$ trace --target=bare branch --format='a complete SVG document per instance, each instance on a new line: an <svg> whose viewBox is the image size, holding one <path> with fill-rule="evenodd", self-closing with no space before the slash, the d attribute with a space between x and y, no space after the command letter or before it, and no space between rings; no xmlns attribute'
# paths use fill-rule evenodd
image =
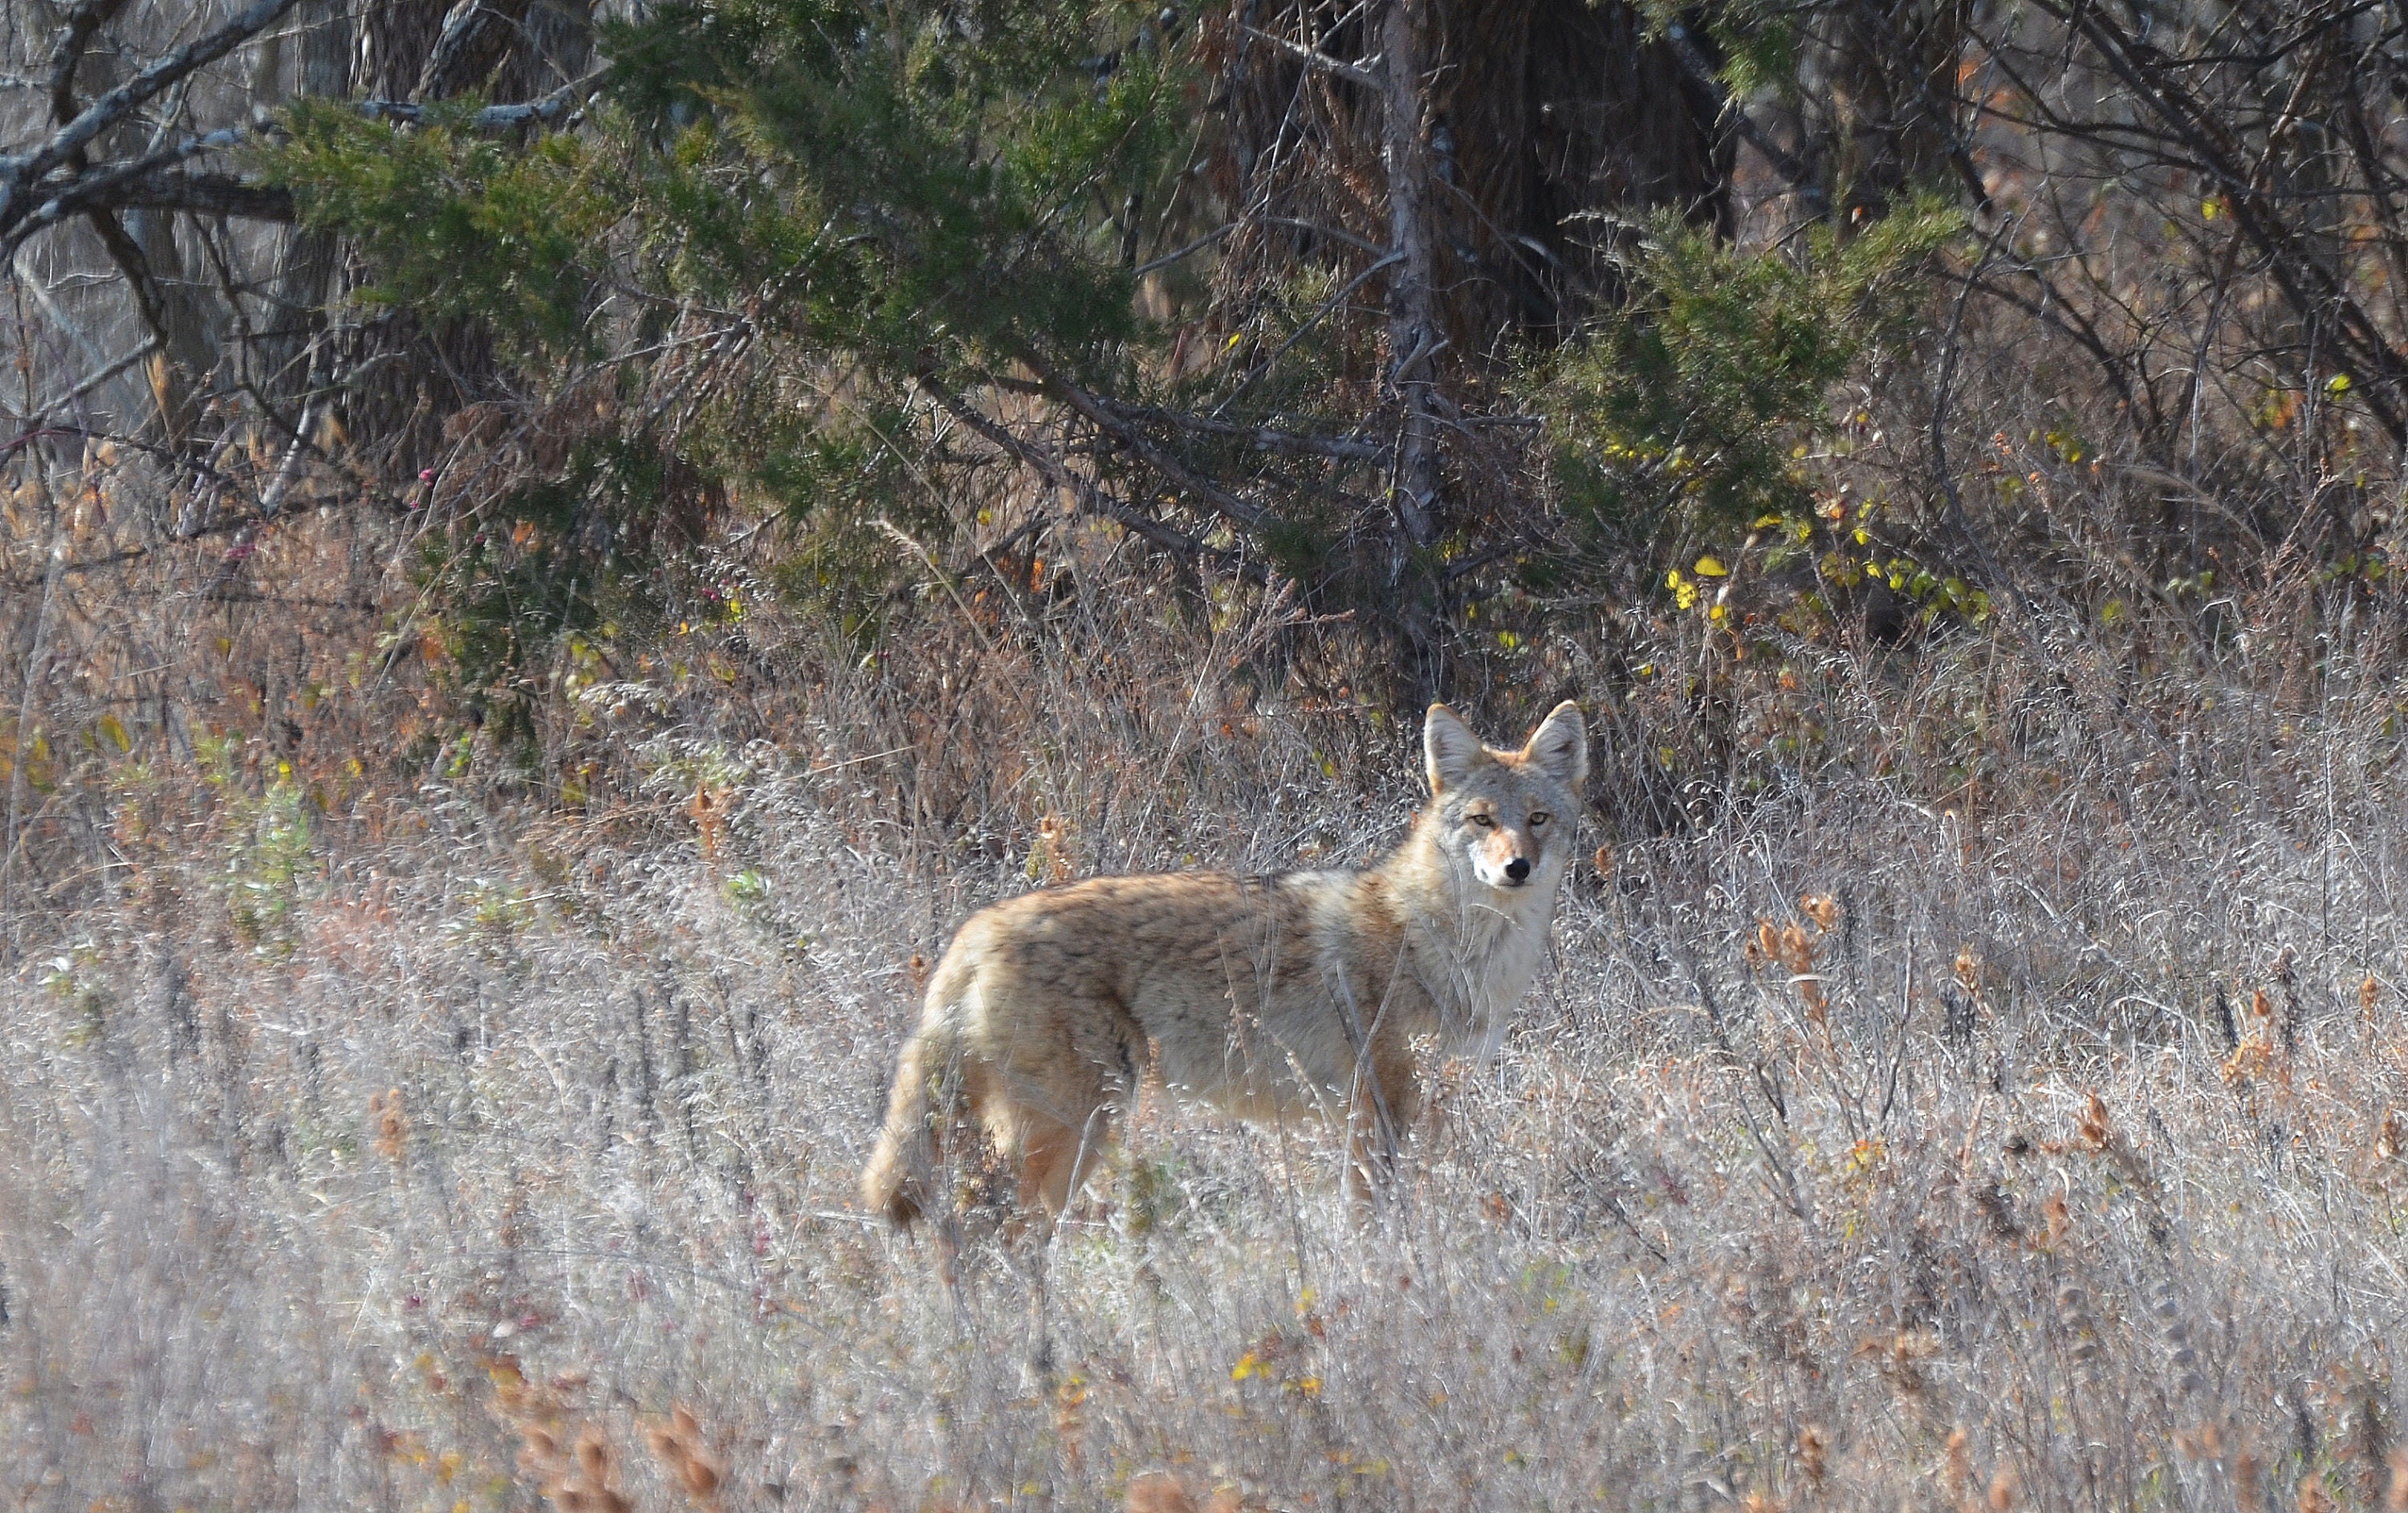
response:
<svg viewBox="0 0 2408 1513"><path fill-rule="evenodd" d="M1201 499L1234 524L1257 533L1274 521L1270 512L1197 474L1134 426L1111 412L1096 397L1043 364L1041 361L1024 354L1023 359L1054 393L1065 400L1076 411L1136 453L1144 463L1182 490Z"/></svg>
<svg viewBox="0 0 2408 1513"><path fill-rule="evenodd" d="M1208 546L1121 500L1072 470L1057 452L1030 441L984 414L929 375L922 374L916 381L947 412L1010 456L1027 465L1051 486L1070 494L1081 513L1111 521L1158 547L1186 560L1205 559L1258 578L1263 576L1260 565Z"/></svg>
<svg viewBox="0 0 2408 1513"><path fill-rule="evenodd" d="M1374 71L1383 60L1376 56L1353 64L1332 57L1314 49L1250 25L1241 25L1240 30L1248 36L1269 44L1305 62L1310 65L1369 89L1377 90L1382 87L1382 77Z"/></svg>
<svg viewBox="0 0 2408 1513"><path fill-rule="evenodd" d="M1813 189L1814 177L1810 166L1774 141L1736 99L1727 94L1708 59L1685 25L1676 21L1664 33L1684 71L1717 102L1722 119L1793 188Z"/></svg>
<svg viewBox="0 0 2408 1513"><path fill-rule="evenodd" d="M75 118L74 80L85 50L93 36L122 8L126 0L85 0L70 12L62 39L52 53L46 91L50 97L54 119L63 126Z"/></svg>
<svg viewBox="0 0 2408 1513"><path fill-rule="evenodd" d="M145 341L131 351L79 383L64 396L36 406L30 414L22 418L22 424L27 434L0 446L0 458L10 456L33 437L53 414L75 404L98 388L124 373L160 349L160 342L154 337Z"/></svg>
<svg viewBox="0 0 2408 1513"><path fill-rule="evenodd" d="M297 219L297 207L290 191L228 175L174 172L177 164L242 144L252 135L239 127L221 129L129 161L107 164L65 178L55 178L21 185L15 223L0 216L0 262L37 232L75 217L128 208L153 208L288 222ZM505 130L534 122L555 124L574 117L580 97L595 77L589 75L532 102L481 107L469 120L474 130ZM428 118L430 108L414 103L372 99L360 102L359 109L372 118L416 123Z"/></svg>
<svg viewBox="0 0 2408 1513"><path fill-rule="evenodd" d="M1354 461L1383 462L1392 450L1383 445L1350 438L1324 436L1225 421L1191 412L1126 404L1098 395L1096 402L1110 413L1130 422L1165 425L1186 431L1241 441L1258 450Z"/></svg>
<svg viewBox="0 0 2408 1513"><path fill-rule="evenodd" d="M1403 407L1404 418L1392 504L1406 540L1426 549L1440 538L1440 467L1431 400L1435 386L1432 360L1443 345L1434 308L1436 266L1427 190L1423 97L1413 0L1389 0L1384 21L1383 140L1391 239L1401 266L1388 277L1390 385Z"/></svg>
<svg viewBox="0 0 2408 1513"><path fill-rule="evenodd" d="M29 214L43 179L56 168L70 162L80 150L152 97L243 44L291 8L298 0L259 0L213 32L160 58L123 84L96 99L33 152L21 157L0 159L0 233L8 230Z"/></svg>
<svg viewBox="0 0 2408 1513"><path fill-rule="evenodd" d="M532 121L554 125L573 116L580 96L600 75L599 69L556 89L538 100L520 104L489 106L477 110L469 123L478 130L499 130L523 125ZM423 103L372 98L360 102L359 108L372 119L388 120L408 123L422 122L439 108Z"/></svg>
<svg viewBox="0 0 2408 1513"><path fill-rule="evenodd" d="M1230 221L1171 251L1154 258L1131 270L1133 277L1140 277L1177 263L1217 243L1236 230L1240 222Z"/></svg>

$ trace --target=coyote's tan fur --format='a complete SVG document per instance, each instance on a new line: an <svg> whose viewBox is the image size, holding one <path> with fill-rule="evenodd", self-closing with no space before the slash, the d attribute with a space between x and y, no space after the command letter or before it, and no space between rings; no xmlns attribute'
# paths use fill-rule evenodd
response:
<svg viewBox="0 0 2408 1513"><path fill-rule="evenodd" d="M1412 1042L1432 1035L1447 1053L1492 1050L1539 966L1572 843L1587 746L1581 712L1570 701L1554 709L1519 751L1487 749L1445 705L1429 709L1423 740L1432 798L1401 846L1373 869L1246 877L1205 873L1106 878L1031 892L982 910L962 926L930 979L919 1027L903 1047L883 1129L861 1179L867 1206L904 1225L930 1207L940 1141L975 1124L1015 1172L1022 1206L1062 1211L1151 1067L1174 1094L1258 1120L1317 1113L1344 1120L1349 1137L1348 1190L1359 1200L1385 1176L1423 1102Z"/></svg>

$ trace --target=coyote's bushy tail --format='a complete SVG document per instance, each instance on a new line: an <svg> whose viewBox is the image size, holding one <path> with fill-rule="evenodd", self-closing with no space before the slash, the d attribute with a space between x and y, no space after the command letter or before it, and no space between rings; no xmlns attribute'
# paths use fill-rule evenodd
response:
<svg viewBox="0 0 2408 1513"><path fill-rule="evenodd" d="M907 1227L925 1214L932 1200L931 1188L939 1159L939 1134L957 1121L958 1089L950 1037L939 1023L924 1023L902 1046L882 1130L862 1174L860 1191L865 1206L897 1227Z"/></svg>

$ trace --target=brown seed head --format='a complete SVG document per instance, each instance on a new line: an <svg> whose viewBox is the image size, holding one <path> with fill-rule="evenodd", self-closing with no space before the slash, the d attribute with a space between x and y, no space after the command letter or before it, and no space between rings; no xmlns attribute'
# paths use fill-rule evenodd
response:
<svg viewBox="0 0 2408 1513"><path fill-rule="evenodd" d="M2113 1141L2114 1134L2107 1107L2096 1091L2090 1091L2085 1107L2079 1118L2079 1135L2084 1148L2095 1153L2104 1151Z"/></svg>
<svg viewBox="0 0 2408 1513"><path fill-rule="evenodd" d="M1753 935L1747 942L1744 953L1750 967L1759 967L1780 960L1779 935L1770 921L1760 920Z"/></svg>
<svg viewBox="0 0 2408 1513"><path fill-rule="evenodd" d="M1196 1513L1196 1505L1185 1488L1175 1477L1164 1472L1150 1472L1132 1478L1126 1491L1125 1504L1125 1513Z"/></svg>
<svg viewBox="0 0 2408 1513"><path fill-rule="evenodd" d="M608 1479L611 1467L611 1458L608 1441L598 1427L589 1425L580 1434L575 1449L575 1459L580 1473L597 1485Z"/></svg>
<svg viewBox="0 0 2408 1513"><path fill-rule="evenodd" d="M390 1161L399 1163L404 1153L408 1130L402 1093L399 1089L391 1089L384 1092L371 1095L370 1109L376 1117L378 1131L373 1143L378 1153Z"/></svg>
<svg viewBox="0 0 2408 1513"><path fill-rule="evenodd" d="M2016 1479L2011 1468L2002 1468L1994 1476L1987 1492L1987 1505L1994 1513L2009 1513L2014 1506L2018 1490Z"/></svg>
<svg viewBox="0 0 2408 1513"><path fill-rule="evenodd" d="M1809 894L1800 898L1799 905L1801 911L1821 930L1827 933L1836 928L1839 922L1842 911L1837 900L1830 894Z"/></svg>
<svg viewBox="0 0 2408 1513"><path fill-rule="evenodd" d="M656 1420L643 1427L645 1441L669 1476L693 1498L704 1501L715 1495L724 1477L724 1465L710 1447L692 1410L682 1404L675 1406L667 1421Z"/></svg>
<svg viewBox="0 0 2408 1513"><path fill-rule="evenodd" d="M1828 1474L1828 1435L1817 1426L1810 1423L1800 1428L1796 1441L1800 1468L1812 1489L1821 1492Z"/></svg>
<svg viewBox="0 0 2408 1513"><path fill-rule="evenodd" d="M1970 1446L1970 1436L1966 1428L1960 1424L1953 1428L1946 1441L1945 1486L1951 1500L1961 1506L1969 1494L1973 1473Z"/></svg>

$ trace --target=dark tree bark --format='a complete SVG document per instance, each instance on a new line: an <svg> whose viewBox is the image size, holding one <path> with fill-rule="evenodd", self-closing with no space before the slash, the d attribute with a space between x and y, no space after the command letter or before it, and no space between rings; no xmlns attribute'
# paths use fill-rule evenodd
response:
<svg viewBox="0 0 2408 1513"><path fill-rule="evenodd" d="M1619 292L1614 267L1639 222L1663 208L1728 230L1734 146L1712 77L1695 78L1669 38L1652 38L1636 9L1607 0L1397 0L1342 12L1292 0L1274 5L1240 0L1208 31L1205 59L1222 73L1224 111L1207 167L1229 229L1216 265L1215 309L1246 312L1302 267L1327 267L1340 285L1322 319L1352 334L1340 349L1376 358L1348 374L1384 412L1365 428L1392 439L1384 489L1391 536L1373 557L1397 642L1400 705L1445 693L1441 627L1449 616L1449 540L1512 532L1521 499L1506 467L1466 464L1467 417L1484 407L1478 397L1512 344L1560 339ZM1375 325L1356 307L1372 300L1385 312Z"/></svg>
<svg viewBox="0 0 2408 1513"><path fill-rule="evenodd" d="M372 100L421 104L478 93L493 102L527 102L548 94L584 73L591 60L591 0L461 0L448 8L442 0L392 0L362 13L361 70L353 87ZM354 441L380 445L405 476L436 460L445 445L444 423L466 405L499 395L501 379L489 334L469 322L428 330L397 312L348 331L332 370L360 377L344 384L344 420ZM332 280L337 298L368 281L368 272L354 260L347 260Z"/></svg>
<svg viewBox="0 0 2408 1513"><path fill-rule="evenodd" d="M1806 11L1799 85L1808 142L1804 155L1818 173L1820 193L1837 208L1843 227L1878 215L1902 192L1960 180L1977 202L1985 196L1966 148L1966 111L1959 103L1956 72L1967 41L1967 0L1839 0Z"/></svg>
<svg viewBox="0 0 2408 1513"><path fill-rule="evenodd" d="M1631 7L1570 0L1510 0L1504 4L1448 6L1433 109L1451 126L1457 162L1451 184L1457 206L1450 244L1458 259L1458 322L1468 335L1489 337L1509 330L1548 336L1565 335L1601 302L1620 296L1614 257L1627 241L1631 221L1663 209L1729 231L1732 144L1717 125L1718 102L1689 74L1669 38L1647 39L1643 20Z"/></svg>

